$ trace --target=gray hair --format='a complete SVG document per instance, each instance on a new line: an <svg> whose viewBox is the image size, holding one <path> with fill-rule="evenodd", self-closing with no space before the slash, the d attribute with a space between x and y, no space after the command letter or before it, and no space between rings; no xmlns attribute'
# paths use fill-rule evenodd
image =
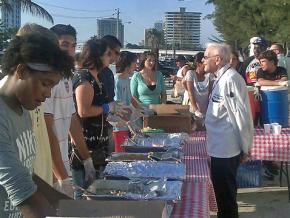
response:
<svg viewBox="0 0 290 218"><path fill-rule="evenodd" d="M210 43L208 44L207 45L207 49L211 49L211 53L212 52L215 54L213 55L218 55L221 59L224 64L225 64L229 63L230 59L231 50L229 45L224 43Z"/></svg>

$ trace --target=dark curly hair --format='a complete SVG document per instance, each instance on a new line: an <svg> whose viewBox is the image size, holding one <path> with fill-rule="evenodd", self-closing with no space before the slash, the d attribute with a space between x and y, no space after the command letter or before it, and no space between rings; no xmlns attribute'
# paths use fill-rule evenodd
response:
<svg viewBox="0 0 290 218"><path fill-rule="evenodd" d="M137 55L134 53L127 51L122 51L120 54L120 56L117 62L116 63L116 72L119 73L123 72L128 66L129 68L131 64L137 61Z"/></svg>
<svg viewBox="0 0 290 218"><path fill-rule="evenodd" d="M58 24L50 28L51 31L55 33L58 37L58 38L64 35L68 35L73 36L76 41L76 36L77 34L75 28L70 25L60 24Z"/></svg>
<svg viewBox="0 0 290 218"><path fill-rule="evenodd" d="M99 71L103 69L104 67L101 58L107 50L108 46L106 42L102 40L94 38L92 38L86 42L83 47L82 51L80 55L79 60L80 65L84 68L90 69L95 68Z"/></svg>
<svg viewBox="0 0 290 218"><path fill-rule="evenodd" d="M150 51L145 51L140 55L139 62L139 66L140 70L143 70L145 66L145 62L149 56L153 56L155 58L155 62L156 60L157 62L156 57L155 53L154 53ZM156 61L155 64L153 68L154 70L156 66Z"/></svg>
<svg viewBox="0 0 290 218"><path fill-rule="evenodd" d="M258 56L258 60L265 59L267 59L269 61L273 61L276 67L278 63L278 59L276 53L275 53L271 50L267 50L263 52Z"/></svg>
<svg viewBox="0 0 290 218"><path fill-rule="evenodd" d="M3 57L2 66L2 70L3 74L8 75L13 75L16 69L19 64L38 63L46 64L53 69L54 72L57 73L66 78L70 77L72 75L73 63L73 59L65 52L60 50L60 48L51 40L42 34L36 33L29 33L22 36L17 36L12 40Z"/></svg>

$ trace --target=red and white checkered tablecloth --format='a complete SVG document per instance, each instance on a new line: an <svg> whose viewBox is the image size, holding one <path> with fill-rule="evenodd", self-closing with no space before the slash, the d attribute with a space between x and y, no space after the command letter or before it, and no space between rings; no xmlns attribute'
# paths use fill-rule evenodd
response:
<svg viewBox="0 0 290 218"><path fill-rule="evenodd" d="M217 208L213 186L210 178L209 161L210 160L206 149L206 132L194 132L184 147L184 153L185 155L184 160L186 167L186 180L183 186L181 201L175 205L170 218L192 218L196 217L198 218L209 217L209 210L216 212ZM290 161L290 128L284 128L280 135L269 134L265 134L263 129L255 129L253 145L251 151L252 159L280 161Z"/></svg>
<svg viewBox="0 0 290 218"><path fill-rule="evenodd" d="M205 134L202 134L202 136L199 132L198 136L194 135L188 139L187 144L188 145L184 146L184 151L185 155L190 156L192 156L198 158L209 158L208 154L207 153L206 143L205 138ZM202 133L204 133L203 131Z"/></svg>
<svg viewBox="0 0 290 218"><path fill-rule="evenodd" d="M189 182L187 181L183 183L182 194L181 199L183 199L176 204L175 204L172 212L170 217L173 218L208 218L209 216L208 190L208 188L207 183L203 182Z"/></svg>
<svg viewBox="0 0 290 218"><path fill-rule="evenodd" d="M251 150L252 159L263 160L282 161L286 161L290 162L290 128L283 128L281 132L282 133L278 135L270 134L265 134L263 129L255 129L254 135L254 139L253 144ZM190 140L195 140L199 143L202 142L206 142L206 133L207 132L203 131L201 132L197 132L192 134L194 138Z"/></svg>
<svg viewBox="0 0 290 218"><path fill-rule="evenodd" d="M254 140L254 142L251 151L251 155L252 159L262 160L281 161L290 161L290 129L288 128L284 128L286 129L282 129L282 131L280 135L269 134L265 134L263 129L255 129Z"/></svg>
<svg viewBox="0 0 290 218"><path fill-rule="evenodd" d="M210 178L209 161L209 157L207 154L205 137L205 133L195 132L189 139L184 147L184 162L186 166L186 179L183 186L181 201L174 205L174 208L171 215L171 218L176 218L178 217L183 218L194 217L198 218L209 217L209 211L217 211L217 206L213 186Z"/></svg>
<svg viewBox="0 0 290 218"><path fill-rule="evenodd" d="M196 139L192 137L190 139L184 147L184 162L186 166L186 181L202 182L206 182L211 181L210 178L209 161L209 157L207 154L205 141L203 140Z"/></svg>

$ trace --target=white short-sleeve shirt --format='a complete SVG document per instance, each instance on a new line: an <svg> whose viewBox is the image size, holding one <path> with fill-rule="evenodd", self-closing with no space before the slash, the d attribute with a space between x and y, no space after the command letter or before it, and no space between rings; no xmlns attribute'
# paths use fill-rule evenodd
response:
<svg viewBox="0 0 290 218"><path fill-rule="evenodd" d="M51 97L46 100L43 105L45 114L52 114L54 122L53 129L57 137L59 144L63 161L68 173L70 172L68 153L68 138L72 115L76 112L73 98L72 81L71 79L62 79L52 90Z"/></svg>

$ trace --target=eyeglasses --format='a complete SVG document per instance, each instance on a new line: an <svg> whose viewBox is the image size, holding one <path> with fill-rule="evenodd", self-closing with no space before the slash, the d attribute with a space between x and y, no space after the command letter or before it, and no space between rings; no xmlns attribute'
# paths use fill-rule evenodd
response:
<svg viewBox="0 0 290 218"><path fill-rule="evenodd" d="M211 58L218 57L220 55L216 55L212 56L205 56L204 55L203 60L207 60Z"/></svg>

